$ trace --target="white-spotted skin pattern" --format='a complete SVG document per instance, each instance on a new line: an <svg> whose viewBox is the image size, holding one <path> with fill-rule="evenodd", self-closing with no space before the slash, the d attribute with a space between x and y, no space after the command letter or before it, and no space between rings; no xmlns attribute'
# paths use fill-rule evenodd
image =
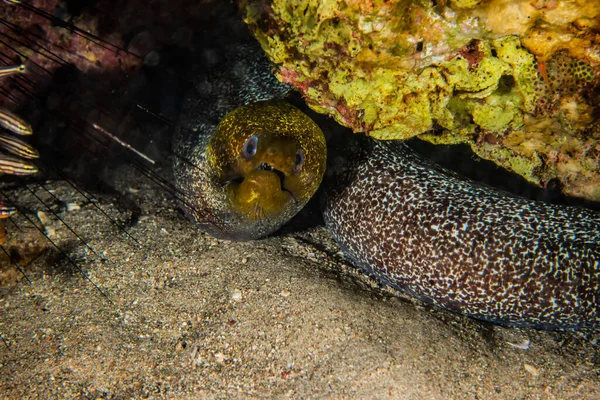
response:
<svg viewBox="0 0 600 400"><path fill-rule="evenodd" d="M429 303L477 318L503 324L551 329L600 329L600 213L580 208L551 205L519 198L470 181L425 160L404 144L389 144L366 141L360 154L349 160L345 169L330 173L324 193L324 218L327 226L340 246L357 266L384 284L409 293Z"/></svg>

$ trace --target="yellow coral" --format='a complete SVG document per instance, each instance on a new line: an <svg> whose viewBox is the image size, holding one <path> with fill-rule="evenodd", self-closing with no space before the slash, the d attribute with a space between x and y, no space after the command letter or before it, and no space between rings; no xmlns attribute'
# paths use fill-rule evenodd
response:
<svg viewBox="0 0 600 400"><path fill-rule="evenodd" d="M476 153L510 169L541 185L558 176L568 192L579 195L581 187L595 185L600 200L600 166L585 161L597 157L598 146L559 147L557 157L555 135L564 136L574 143L587 143L589 133L597 131L600 99L598 85L600 70L600 39L595 30L600 29L600 3L580 0L450 0L433 3L426 0L366 1L352 0L273 0L266 9L260 0L241 1L247 22L272 61L280 66L279 77L302 91L309 106L317 111L331 115L341 124L379 139L405 139L415 136L437 143L469 143ZM531 118L551 121L542 128L532 128ZM582 179L574 178L573 166L579 168ZM490 135L498 138L491 144L482 139ZM429 131L437 127L435 134Z"/></svg>

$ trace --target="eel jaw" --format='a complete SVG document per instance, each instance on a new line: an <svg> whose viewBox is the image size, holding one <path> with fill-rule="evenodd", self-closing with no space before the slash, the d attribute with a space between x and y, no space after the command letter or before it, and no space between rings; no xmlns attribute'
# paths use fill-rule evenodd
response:
<svg viewBox="0 0 600 400"><path fill-rule="evenodd" d="M283 172L267 162L262 162L257 166L248 172L239 174L226 182L225 186L232 210L237 214L245 219L252 220L261 220L265 219L275 221L283 215L287 214L290 207L296 207L298 201L290 189L285 186L287 175Z"/></svg>
<svg viewBox="0 0 600 400"><path fill-rule="evenodd" d="M298 201L292 192L288 189L285 186L285 182L286 174L282 171L275 168L271 165L265 162L263 162L255 169L257 170L268 171L275 173L279 178L280 182L280 188L282 192L287 192L297 204Z"/></svg>

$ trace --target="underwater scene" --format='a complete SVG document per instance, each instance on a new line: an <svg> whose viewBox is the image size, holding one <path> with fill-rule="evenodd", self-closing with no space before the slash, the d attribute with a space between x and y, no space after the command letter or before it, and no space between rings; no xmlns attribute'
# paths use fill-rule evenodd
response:
<svg viewBox="0 0 600 400"><path fill-rule="evenodd" d="M147 0L2 0L0 8L0 398L308 398L483 399L600 399L600 1L566 0Z"/></svg>

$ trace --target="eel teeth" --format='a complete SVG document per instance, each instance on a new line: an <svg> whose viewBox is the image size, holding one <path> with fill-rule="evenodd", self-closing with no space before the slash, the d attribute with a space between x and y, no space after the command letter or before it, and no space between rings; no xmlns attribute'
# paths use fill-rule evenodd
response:
<svg viewBox="0 0 600 400"><path fill-rule="evenodd" d="M285 188L284 184L285 178L286 177L285 173L275 168L269 164L262 162L257 168L257 170L261 170L273 172L279 177L281 185L281 190L284 191L290 191Z"/></svg>
<svg viewBox="0 0 600 400"><path fill-rule="evenodd" d="M274 172L276 170L270 164L262 162L257 168L259 170L263 170L270 171Z"/></svg>
<svg viewBox="0 0 600 400"><path fill-rule="evenodd" d="M279 177L283 185L283 181L285 178L285 173L275 168L269 164L262 162L257 168L257 170L261 170L268 171L276 173Z"/></svg>

